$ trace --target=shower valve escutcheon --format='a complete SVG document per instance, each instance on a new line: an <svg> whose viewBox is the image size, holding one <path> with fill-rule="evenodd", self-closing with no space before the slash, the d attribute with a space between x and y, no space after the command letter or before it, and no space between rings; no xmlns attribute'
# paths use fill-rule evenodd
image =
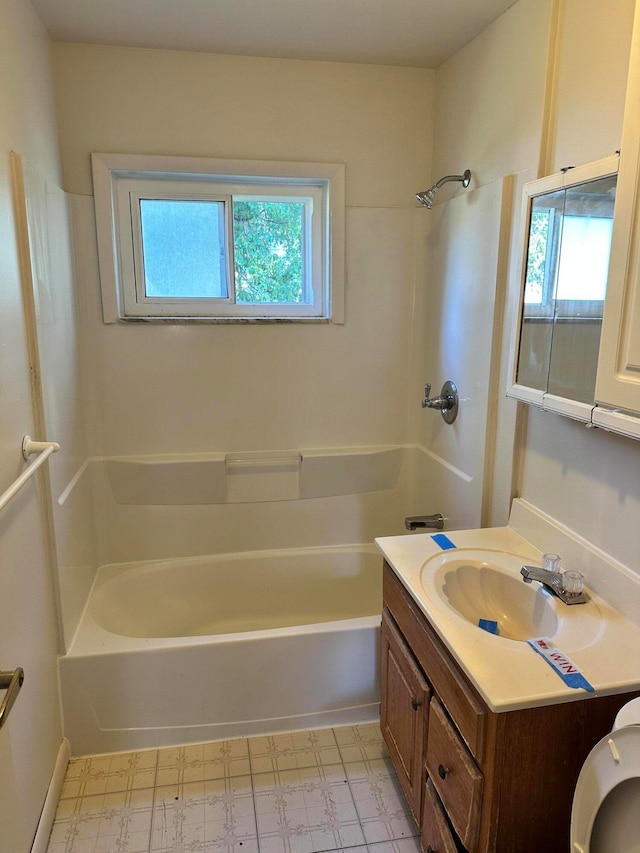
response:
<svg viewBox="0 0 640 853"><path fill-rule="evenodd" d="M451 424L455 421L458 413L458 394L456 385L452 382L448 380L442 386L440 395L430 398L432 384L428 383L425 386L425 397L422 401L422 407L435 409L440 411L446 423Z"/></svg>

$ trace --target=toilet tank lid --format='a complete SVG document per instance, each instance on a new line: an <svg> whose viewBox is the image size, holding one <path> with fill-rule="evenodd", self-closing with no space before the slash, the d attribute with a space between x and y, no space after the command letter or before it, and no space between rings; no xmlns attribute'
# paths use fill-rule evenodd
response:
<svg viewBox="0 0 640 853"><path fill-rule="evenodd" d="M621 728L632 725L640 725L640 697L630 701L622 707L616 716L613 726L613 732Z"/></svg>

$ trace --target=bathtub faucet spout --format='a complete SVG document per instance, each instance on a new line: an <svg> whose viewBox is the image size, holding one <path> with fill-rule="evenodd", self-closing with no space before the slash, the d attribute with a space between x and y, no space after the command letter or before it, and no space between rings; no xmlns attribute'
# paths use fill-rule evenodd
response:
<svg viewBox="0 0 640 853"><path fill-rule="evenodd" d="M405 518L405 525L408 530L413 531L419 528L442 530L444 529L445 522L445 518L440 512L430 515L409 517Z"/></svg>

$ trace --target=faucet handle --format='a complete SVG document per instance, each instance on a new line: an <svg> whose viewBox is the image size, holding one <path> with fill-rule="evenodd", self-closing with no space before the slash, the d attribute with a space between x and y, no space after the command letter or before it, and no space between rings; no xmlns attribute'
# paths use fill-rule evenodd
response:
<svg viewBox="0 0 640 853"><path fill-rule="evenodd" d="M582 592L584 584L584 576L579 571L565 571L562 576L562 587L565 592L570 595L577 595Z"/></svg>
<svg viewBox="0 0 640 853"><path fill-rule="evenodd" d="M425 383L425 396L422 400L421 407L438 410L447 424L452 424L456 419L458 412L458 393L455 384L448 380L442 386L440 395L431 398L431 383Z"/></svg>
<svg viewBox="0 0 640 853"><path fill-rule="evenodd" d="M560 573L562 562L561 558L558 554L552 553L544 553L542 557L542 567L547 570Z"/></svg>

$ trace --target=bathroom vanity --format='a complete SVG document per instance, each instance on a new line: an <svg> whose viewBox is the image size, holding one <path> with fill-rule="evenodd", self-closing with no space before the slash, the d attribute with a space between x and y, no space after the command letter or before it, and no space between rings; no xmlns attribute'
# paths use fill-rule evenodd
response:
<svg viewBox="0 0 640 853"><path fill-rule="evenodd" d="M618 643L617 630L629 628L633 643L640 637L638 627L618 618L615 629L608 630L617 619L602 600L596 605L607 624L593 632L593 624L572 644L562 611L554 628L558 645L575 659L596 686L596 694L569 688L526 643L487 634L451 607L441 608L425 578L438 578L438 554L410 566L405 573L401 566L418 539L426 541L434 537L393 537L377 542L385 555L383 590L381 727L399 779L420 830L423 853L541 853L564 853L568 850L571 803L580 769L593 745L609 731L616 712L639 692L640 682L629 672L612 674L618 690L606 694L597 669L589 666L589 649ZM571 614L570 619L590 621L587 610ZM465 544L465 535L488 531L464 531L451 537ZM532 629L547 603L534 609ZM452 569L444 568L445 583L450 582ZM455 557L472 550L467 547L451 553ZM577 612L582 606L558 605ZM508 579L530 590L516 577ZM620 689L620 678L630 689ZM533 562L536 556L524 553Z"/></svg>

